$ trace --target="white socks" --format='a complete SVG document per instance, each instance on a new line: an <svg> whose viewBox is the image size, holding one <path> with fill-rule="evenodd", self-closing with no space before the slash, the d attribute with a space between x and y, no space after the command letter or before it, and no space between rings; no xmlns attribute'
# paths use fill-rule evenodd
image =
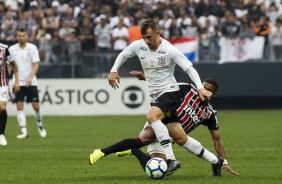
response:
<svg viewBox="0 0 282 184"><path fill-rule="evenodd" d="M188 141L183 145L184 148L195 155L203 159L208 161L208 162L212 164L216 164L218 162L218 158L212 153L206 149L202 147L201 143L191 137L188 137Z"/></svg>
<svg viewBox="0 0 282 184"><path fill-rule="evenodd" d="M35 118L37 125L37 126L42 128L43 126L42 121L42 117L40 111L35 111Z"/></svg>
<svg viewBox="0 0 282 184"><path fill-rule="evenodd" d="M21 131L22 133L27 134L26 119L26 117L24 111L18 111L17 118L19 125L21 129Z"/></svg>
<svg viewBox="0 0 282 184"><path fill-rule="evenodd" d="M167 159L170 159L175 160L175 158L174 154L172 150L172 145L170 139L170 137L168 131L166 127L161 121L162 120L158 120L152 123L151 122L151 126L155 133L157 138L162 146L163 146L165 154L166 154Z"/></svg>

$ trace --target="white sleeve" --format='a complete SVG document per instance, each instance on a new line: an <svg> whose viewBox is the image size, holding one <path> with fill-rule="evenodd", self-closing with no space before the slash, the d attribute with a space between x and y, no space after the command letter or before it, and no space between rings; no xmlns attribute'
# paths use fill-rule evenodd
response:
<svg viewBox="0 0 282 184"><path fill-rule="evenodd" d="M171 58L178 66L182 68L183 71L186 71L189 67L193 65L191 61L189 60L188 59L180 50L175 47L171 45L170 54Z"/></svg>
<svg viewBox="0 0 282 184"><path fill-rule="evenodd" d="M201 89L205 88L204 87L201 81L200 77L198 73L194 68L195 67L191 66L186 70L186 72L189 76L193 82L196 86L198 90Z"/></svg>
<svg viewBox="0 0 282 184"><path fill-rule="evenodd" d="M137 47L137 42L134 42L132 43L128 46L118 55L112 68L110 71L111 72L117 72L118 70L124 63L127 59L132 57L136 55L135 51Z"/></svg>
<svg viewBox="0 0 282 184"><path fill-rule="evenodd" d="M7 56L7 62L9 63L15 60L15 55L14 57L13 52L11 48L8 49L9 54Z"/></svg>
<svg viewBox="0 0 282 184"><path fill-rule="evenodd" d="M32 47L32 62L40 62L39 52L36 46L34 44Z"/></svg>

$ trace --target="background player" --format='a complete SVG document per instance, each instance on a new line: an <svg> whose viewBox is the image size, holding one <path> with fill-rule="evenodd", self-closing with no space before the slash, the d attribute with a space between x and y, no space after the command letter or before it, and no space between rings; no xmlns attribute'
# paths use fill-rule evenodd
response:
<svg viewBox="0 0 282 184"><path fill-rule="evenodd" d="M27 102L32 104L32 106L35 112L35 117L39 133L41 137L46 137L47 133L43 127L41 114L40 111L39 96L37 86L37 82L36 73L38 72L40 59L39 54L38 48L33 44L27 42L28 38L27 30L23 29L19 29L17 32L17 38L18 42L10 47L9 50L11 54L14 57L19 69L19 76L20 90L15 95L15 100L18 112L17 118L19 125L21 129L21 134L16 137L20 139L27 138L28 134L26 124L26 117L24 111L24 104L25 96Z"/></svg>
<svg viewBox="0 0 282 184"><path fill-rule="evenodd" d="M7 120L7 113L6 108L9 95L8 82L9 77L9 73L12 71L15 77L14 87L14 91L17 92L19 91L20 87L19 85L18 72L17 64L15 63L14 59L10 54L8 50L8 45L2 44L0 42L0 68L1 66L0 75L0 79L1 77L0 84L0 145L5 146L7 145L7 141L5 137L5 132Z"/></svg>

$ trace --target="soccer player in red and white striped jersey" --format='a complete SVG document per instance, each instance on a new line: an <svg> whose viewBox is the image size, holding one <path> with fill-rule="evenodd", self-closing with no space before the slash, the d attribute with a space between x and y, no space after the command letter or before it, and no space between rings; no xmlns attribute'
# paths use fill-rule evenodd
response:
<svg viewBox="0 0 282 184"><path fill-rule="evenodd" d="M8 87L9 75L10 71L12 71L13 72L15 77L14 90L16 92L20 90L18 75L18 69L13 57L10 54L8 50L8 45L7 45L0 43L0 69L1 67L0 74L0 144L1 146L5 146L7 145L7 141L5 137L5 131L7 120L7 114L6 107L9 96L9 85Z"/></svg>

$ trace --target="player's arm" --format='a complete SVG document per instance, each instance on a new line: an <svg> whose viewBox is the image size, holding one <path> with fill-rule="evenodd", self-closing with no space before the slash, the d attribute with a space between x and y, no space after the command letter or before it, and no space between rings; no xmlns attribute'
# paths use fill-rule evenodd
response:
<svg viewBox="0 0 282 184"><path fill-rule="evenodd" d="M144 73L141 71L132 71L129 73L138 78L138 80L142 80L146 81L146 79Z"/></svg>
<svg viewBox="0 0 282 184"><path fill-rule="evenodd" d="M13 59L13 61L9 62L8 66L9 74L12 72L14 74L14 78L15 80L13 88L14 88L14 92L18 92L20 90L19 79L18 72L18 68L16 63Z"/></svg>
<svg viewBox="0 0 282 184"><path fill-rule="evenodd" d="M13 89L14 87L14 92L18 92L20 89L19 81L18 68L13 55L10 52L8 48L7 53L7 60L8 74L10 75L12 72L14 75L14 84Z"/></svg>
<svg viewBox="0 0 282 184"><path fill-rule="evenodd" d="M37 73L39 69L39 62L40 61L36 62L33 63L33 67L31 72L26 82L26 85L29 86L30 86L34 77Z"/></svg>
<svg viewBox="0 0 282 184"><path fill-rule="evenodd" d="M33 65L32 70L26 82L26 86L30 86L34 77L35 77L39 69L39 64L40 60L38 48L35 46L33 46L31 47L32 51L32 57Z"/></svg>
<svg viewBox="0 0 282 184"><path fill-rule="evenodd" d="M178 65L188 74L190 78L196 86L200 97L202 101L209 101L212 95L212 93L206 90L205 89L202 83L199 75L192 65L192 64L187 58L187 57L182 54L177 48L173 47L172 46L171 53L171 57L175 62Z"/></svg>
<svg viewBox="0 0 282 184"><path fill-rule="evenodd" d="M235 172L230 166L228 163L225 152L223 144L221 139L220 136L219 130L210 130L211 135L213 140L215 149L218 155L224 159L223 166L223 168L224 170L229 172L235 175L238 175L239 177L239 173Z"/></svg>
<svg viewBox="0 0 282 184"><path fill-rule="evenodd" d="M131 44L126 48L118 55L112 68L108 77L108 81L110 86L115 89L119 87L118 84L120 83L120 79L118 74L118 70L124 63L127 59L134 56L135 54L135 49L137 45L135 44L138 42L134 42Z"/></svg>

